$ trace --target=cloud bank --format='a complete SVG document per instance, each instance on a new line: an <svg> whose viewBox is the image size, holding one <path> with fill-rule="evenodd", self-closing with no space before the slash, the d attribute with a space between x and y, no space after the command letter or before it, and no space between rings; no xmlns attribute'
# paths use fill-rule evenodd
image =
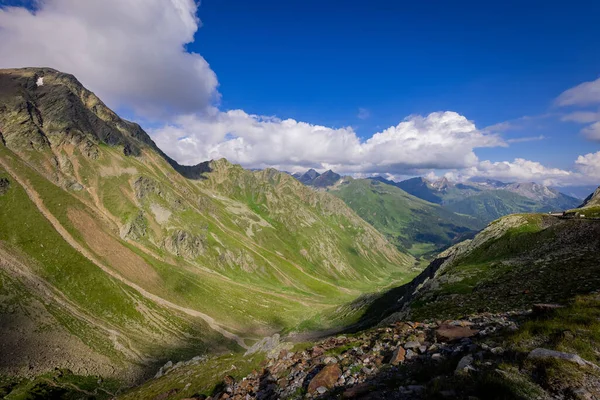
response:
<svg viewBox="0 0 600 400"><path fill-rule="evenodd" d="M475 165L478 161L473 149L482 147L505 146L504 141L497 135L479 131L473 123L463 116L451 111L431 113L427 116L411 116L396 125L375 134L363 142L350 127L336 129L297 121L292 119L282 120L272 117L250 115L241 110L221 112L215 110L211 115L188 115L178 118L176 122L151 132L158 145L177 159L191 165L203 160L223 157L249 167L276 166L283 169L296 170L305 168L334 169L344 172L358 172L367 173L388 172L395 173L415 169L461 168Z"/></svg>
<svg viewBox="0 0 600 400"><path fill-rule="evenodd" d="M184 45L193 41L200 22L196 15L197 7L194 0L111 0L93 1L71 0L47 0L38 2L38 9L33 12L21 7L0 8L0 68L31 66L50 67L73 74L85 85L93 90L112 107L128 107L148 118L202 110L218 99L218 79L204 58L198 54L185 52Z"/></svg>

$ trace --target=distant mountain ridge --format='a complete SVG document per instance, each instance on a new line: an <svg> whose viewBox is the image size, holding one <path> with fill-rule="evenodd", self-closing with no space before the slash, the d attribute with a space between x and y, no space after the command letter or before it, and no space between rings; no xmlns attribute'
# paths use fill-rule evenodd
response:
<svg viewBox="0 0 600 400"><path fill-rule="evenodd" d="M579 204L580 200L564 194L553 188L532 182L520 183L505 183L500 181L487 179L475 179L462 183L454 183L445 178L433 181L418 177L399 182L390 183L422 199L439 204L453 211L474 216L485 222L489 222L500 217L511 213L534 212L543 212L567 210L575 207Z"/></svg>
<svg viewBox="0 0 600 400"><path fill-rule="evenodd" d="M322 174L318 173L315 169L310 169L303 174L299 173L292 174L293 177L297 179L305 185L310 186L321 188L326 188L333 185L343 177L329 169Z"/></svg>

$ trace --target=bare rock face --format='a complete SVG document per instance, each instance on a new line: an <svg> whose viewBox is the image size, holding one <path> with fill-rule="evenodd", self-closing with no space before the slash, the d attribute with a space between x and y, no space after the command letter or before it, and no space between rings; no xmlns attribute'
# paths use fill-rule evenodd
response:
<svg viewBox="0 0 600 400"><path fill-rule="evenodd" d="M590 194L579 207L580 208L595 206L600 205L600 187L593 192L595 193Z"/></svg>
<svg viewBox="0 0 600 400"><path fill-rule="evenodd" d="M95 94L84 88L74 76L48 68L24 68L19 69L3 70L0 74L0 96L1 112L0 121L5 128L4 139L8 147L15 149L31 149L40 150L69 143L79 147L82 153L92 158L97 155L97 143L104 143L110 146L121 145L126 147L128 155L140 155L140 143L154 147L152 140L141 129L138 125L121 119L105 105ZM36 83L43 79L42 86Z"/></svg>

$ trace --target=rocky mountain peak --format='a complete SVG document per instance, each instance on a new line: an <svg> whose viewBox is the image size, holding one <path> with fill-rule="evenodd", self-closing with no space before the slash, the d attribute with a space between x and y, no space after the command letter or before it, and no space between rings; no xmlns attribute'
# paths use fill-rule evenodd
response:
<svg viewBox="0 0 600 400"><path fill-rule="evenodd" d="M9 148L19 151L31 149L41 150L68 144L75 145L85 154L93 158L97 152L96 146L101 143L111 146L122 146L127 155L139 155L142 147L147 146L157 149L153 141L137 124L121 119L111 110L93 93L85 88L74 76L48 68L24 68L0 70L0 123L3 133L3 140Z"/></svg>
<svg viewBox="0 0 600 400"><path fill-rule="evenodd" d="M452 185L452 184L446 177L442 177L442 178L433 182L430 182L430 185L434 188L439 191L444 191L449 189Z"/></svg>
<svg viewBox="0 0 600 400"><path fill-rule="evenodd" d="M313 179L319 176L320 174L315 170L311 168L304 174L305 176L311 179Z"/></svg>

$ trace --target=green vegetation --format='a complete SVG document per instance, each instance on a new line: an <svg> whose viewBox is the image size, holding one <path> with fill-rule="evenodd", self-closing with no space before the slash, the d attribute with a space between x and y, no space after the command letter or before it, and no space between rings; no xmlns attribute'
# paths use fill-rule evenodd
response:
<svg viewBox="0 0 600 400"><path fill-rule="evenodd" d="M537 303L565 301L577 294L585 293L600 287L600 272L597 259L600 244L595 239L600 233L600 224L591 220L564 220L541 214L537 215L514 215L498 220L483 231L469 244L455 255L417 295L412 305L412 315L417 318L432 317L454 317L478 311L498 311L523 308Z"/></svg>
<svg viewBox="0 0 600 400"><path fill-rule="evenodd" d="M566 307L555 310L548 316L527 321L515 335L511 337L512 345L527 350L533 342L539 347L549 348L564 352L575 353L587 360L596 364L600 363L600 297L596 295L578 296Z"/></svg>
<svg viewBox="0 0 600 400"><path fill-rule="evenodd" d="M416 257L436 255L441 249L463 240L482 228L483 224L476 219L465 215L460 215L406 193L402 189L376 180L366 179L348 179L336 188L332 189L331 193L339 197L358 214L382 233L402 251L407 251Z"/></svg>
<svg viewBox="0 0 600 400"><path fill-rule="evenodd" d="M92 399L97 400L112 399L117 392L121 389L121 383L113 379L105 379L98 376L81 376L75 375L68 370L58 369L52 372L47 373L32 379L0 377L0 395L3 399L10 400L59 399L69 400Z"/></svg>
<svg viewBox="0 0 600 400"><path fill-rule="evenodd" d="M527 359L526 355L535 348L541 348L575 354L596 365L600 360L600 297L596 294L576 297L564 307L527 320L518 331L505 337L505 344L517 354L501 365L500 372L487 373L477 377L481 392L498 393L499 398L538 399L546 391L557 397L572 395L574 389L589 387L592 382L597 382L600 377L598 370L562 360L552 359Z"/></svg>
<svg viewBox="0 0 600 400"><path fill-rule="evenodd" d="M171 370L162 377L148 381L143 385L133 389L118 397L122 400L152 399L161 394L171 392L169 399L178 399L189 398L193 395L203 394L209 396L221 385L225 376L231 376L237 381L259 367L265 356L260 354L245 357L238 353L233 353L211 358L199 364Z"/></svg>
<svg viewBox="0 0 600 400"><path fill-rule="evenodd" d="M473 216L485 222L488 222L509 214L522 213L526 212L555 211L554 209L538 203L530 199L508 191L502 190L496 190L492 191L488 191L455 201L446 205L445 207L455 212Z"/></svg>

